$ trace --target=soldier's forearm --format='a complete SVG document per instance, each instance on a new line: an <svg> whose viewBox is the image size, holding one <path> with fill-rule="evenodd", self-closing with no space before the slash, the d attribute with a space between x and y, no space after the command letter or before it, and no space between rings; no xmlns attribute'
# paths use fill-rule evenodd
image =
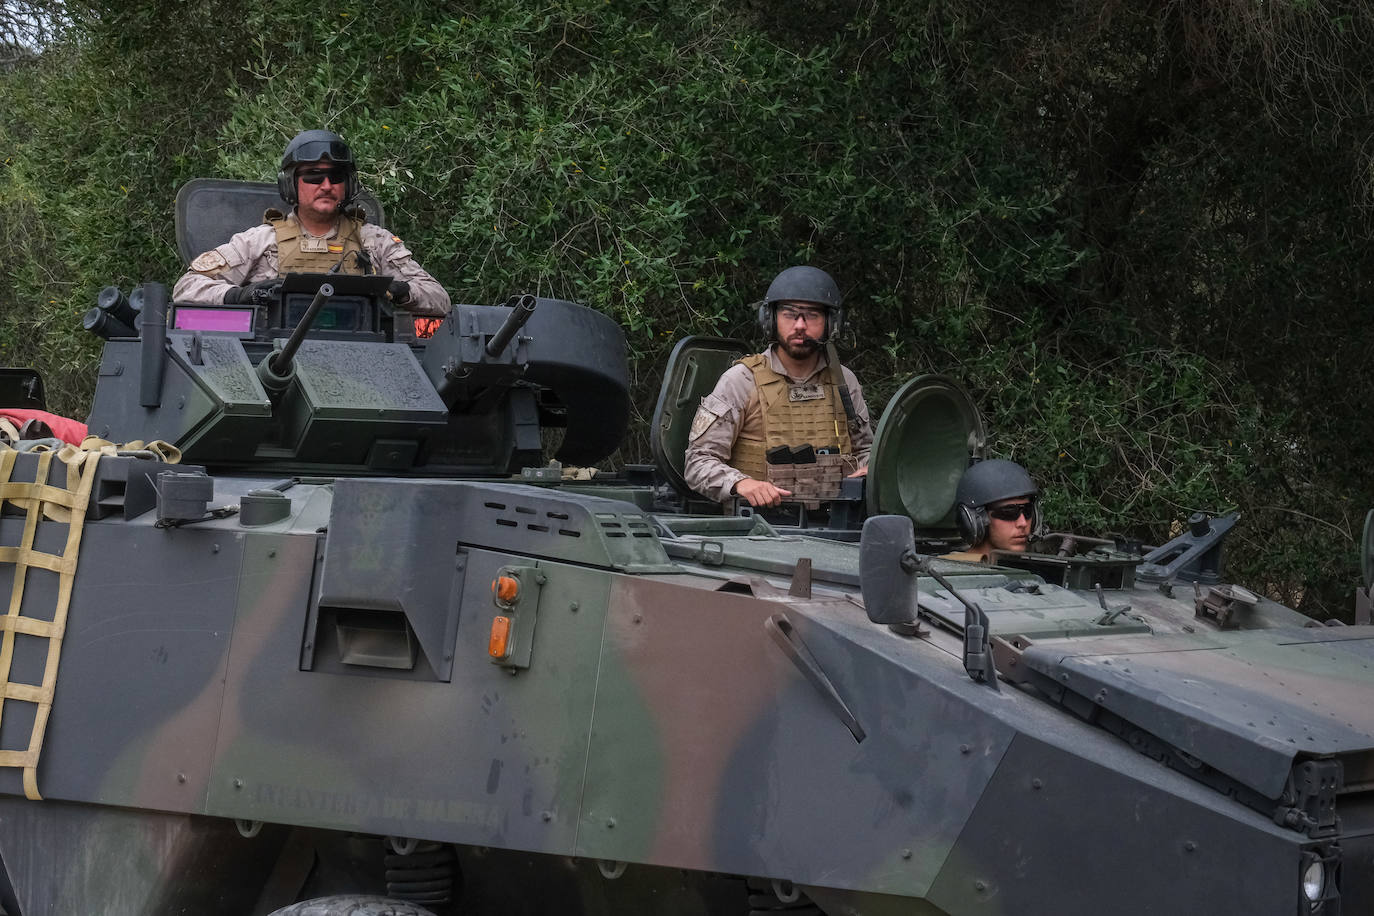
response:
<svg viewBox="0 0 1374 916"><path fill-rule="evenodd" d="M181 277L174 286L172 297L174 301L191 302L206 304L223 304L225 293L233 284L223 279L213 278L194 272L188 272Z"/></svg>

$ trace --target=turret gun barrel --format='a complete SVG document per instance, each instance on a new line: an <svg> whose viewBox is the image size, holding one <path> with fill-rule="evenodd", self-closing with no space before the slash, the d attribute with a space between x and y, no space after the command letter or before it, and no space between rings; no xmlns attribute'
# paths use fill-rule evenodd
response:
<svg viewBox="0 0 1374 916"><path fill-rule="evenodd" d="M280 352L269 357L274 371L284 374L289 373L294 356L324 305L334 293L334 286L329 283L322 283L309 307Z"/></svg>
<svg viewBox="0 0 1374 916"><path fill-rule="evenodd" d="M274 401L285 391L294 374L293 360L296 353L323 307L334 294L334 286L329 283L322 283L305 313L282 348L269 354L258 366L259 379Z"/></svg>
<svg viewBox="0 0 1374 916"><path fill-rule="evenodd" d="M510 304L512 309L504 323L487 343L485 350L488 356L494 357L500 354L532 316L537 304L536 296L525 294L514 298Z"/></svg>

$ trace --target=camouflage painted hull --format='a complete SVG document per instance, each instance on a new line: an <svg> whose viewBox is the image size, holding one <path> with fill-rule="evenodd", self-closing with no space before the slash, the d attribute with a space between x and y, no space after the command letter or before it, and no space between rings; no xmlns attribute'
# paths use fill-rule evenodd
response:
<svg viewBox="0 0 1374 916"><path fill-rule="evenodd" d="M252 527L233 517L168 528L118 512L87 522L37 782L45 801L25 801L19 771L1 773L0 854L18 913L262 912L300 892L299 845L362 834L459 844L472 912L747 912L742 876L796 883L828 914L1364 913L1374 908L1374 637L1371 627L1304 629L1300 616L1264 601L1242 630L1211 630L1196 622L1192 604L1139 587L1110 593L1133 610L1103 625L1097 598L1046 585L1036 594L1007 589L1026 575L949 563L944 571L980 598L998 635L1025 638L999 662L1005 681L999 693L969 679L961 663L962 638L939 587L920 583L929 627L913 636L868 622L859 589L857 546L819 539L682 534L627 503L526 486L377 478L286 485L287 516ZM1313 760L1336 772L1339 784L1298 792L1292 780ZM1311 862L1328 862L1326 899L1314 910L1301 887ZM54 583L33 572L22 593L26 614L53 602ZM0 732L5 748L24 744L30 723L8 703ZM272 481L217 478L216 503L229 503ZM12 680L36 677L42 653L18 638ZM515 620L510 655L493 659L493 620ZM519 597L498 607L492 584L503 573L519 580ZM788 591L800 558L811 560L811 581ZM9 545L24 519L4 517L0 537Z"/></svg>

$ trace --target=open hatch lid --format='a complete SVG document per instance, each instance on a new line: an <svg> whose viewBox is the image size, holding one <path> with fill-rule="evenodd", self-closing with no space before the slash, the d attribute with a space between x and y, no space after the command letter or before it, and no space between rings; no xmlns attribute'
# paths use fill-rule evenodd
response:
<svg viewBox="0 0 1374 916"><path fill-rule="evenodd" d="M913 520L917 539L953 539L958 537L954 508L956 489L961 476L975 458L980 457L987 440L983 420L966 391L953 379L940 375L923 375L909 381L891 398L878 423L870 456L866 493L868 515L889 514L907 515Z"/></svg>
<svg viewBox="0 0 1374 916"><path fill-rule="evenodd" d="M670 355L650 427L650 445L657 469L676 491L684 495L691 494L683 475L690 428L701 399L712 391L721 375L736 361L753 351L741 340L702 336L690 336L678 342Z"/></svg>
<svg viewBox="0 0 1374 916"><path fill-rule="evenodd" d="M237 180L198 178L188 182L179 189L175 203L175 225L178 249L183 264L189 264L196 256L226 242L235 234L262 223L264 212L271 207L286 212L291 208L280 198L275 183L241 181ZM370 192L363 190L350 206L364 209L368 222L384 226L384 212L379 202Z"/></svg>

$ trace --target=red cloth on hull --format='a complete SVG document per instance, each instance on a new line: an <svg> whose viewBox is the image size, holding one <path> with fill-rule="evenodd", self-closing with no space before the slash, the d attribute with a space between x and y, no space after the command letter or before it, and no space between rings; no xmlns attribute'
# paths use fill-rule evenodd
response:
<svg viewBox="0 0 1374 916"><path fill-rule="evenodd" d="M38 419L47 424L58 438L73 445L80 445L88 435L87 424L42 410L14 408L0 408L0 416L9 419L19 428L30 419Z"/></svg>

